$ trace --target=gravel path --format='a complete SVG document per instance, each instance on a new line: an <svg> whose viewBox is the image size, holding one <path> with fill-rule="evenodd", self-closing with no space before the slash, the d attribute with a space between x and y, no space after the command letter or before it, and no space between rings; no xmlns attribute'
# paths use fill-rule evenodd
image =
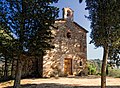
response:
<svg viewBox="0 0 120 88"><path fill-rule="evenodd" d="M53 78L49 78L33 79L24 79L21 81L22 87L23 88L100 88L100 77L92 76L89 76L85 77L67 77ZM107 77L107 85L108 87L106 88L120 88L120 78L117 78ZM7 86L11 86L13 85L13 81L10 81L6 83L0 83L0 88L12 88Z"/></svg>

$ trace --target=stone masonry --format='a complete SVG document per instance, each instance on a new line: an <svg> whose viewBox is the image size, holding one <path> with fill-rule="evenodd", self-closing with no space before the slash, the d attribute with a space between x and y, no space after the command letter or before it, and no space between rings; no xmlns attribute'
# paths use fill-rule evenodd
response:
<svg viewBox="0 0 120 88"><path fill-rule="evenodd" d="M86 36L87 30L86 30L75 22L73 20L73 11L69 8L64 8L63 11L63 19L60 19L56 20L54 26L59 29L55 29L51 27L51 30L54 36L54 39L52 40L52 44L54 44L55 48L50 50L46 51L47 53L48 54L43 57L43 77L59 76L76 75L80 75L82 71L85 75L86 64L87 56L87 51Z"/></svg>

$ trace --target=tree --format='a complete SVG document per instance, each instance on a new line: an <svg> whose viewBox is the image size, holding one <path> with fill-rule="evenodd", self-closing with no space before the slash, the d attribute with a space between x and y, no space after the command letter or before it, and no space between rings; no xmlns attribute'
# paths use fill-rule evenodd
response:
<svg viewBox="0 0 120 88"><path fill-rule="evenodd" d="M91 27L92 31L90 36L92 40L91 41L90 43L95 43L93 44L97 47L103 47L104 52L103 57L102 65L102 69L101 74L102 72L101 79L101 88L105 88L106 86L106 68L109 51L109 48L112 46L115 41L119 41L120 35L119 36L120 32L120 24L119 26L120 22L120 15L119 17L120 13L120 5L119 7L120 1L118 0L110 0L112 1L108 0L86 0L86 10L90 11L89 12L89 16L87 17L91 22ZM81 1L83 0L79 0Z"/></svg>
<svg viewBox="0 0 120 88"><path fill-rule="evenodd" d="M3 18L0 21L2 24L6 23L8 28L9 28L8 30L12 35L14 37L14 41L12 45L13 49L15 50L14 55L16 55L17 59L16 76L15 74L14 88L20 88L20 82L22 70L22 64L23 66L25 56L29 56L32 55L36 57L37 56L41 56L41 53L45 53L45 50L51 48L51 46L49 43L52 37L51 36L51 32L49 27L54 23L55 19L58 15L58 8L55 7L50 5L50 4L55 3L59 0L46 1L40 0L28 0L30 1L22 0L13 0L15 1L7 0L0 0L1 11L0 12L0 18Z"/></svg>
<svg viewBox="0 0 120 88"><path fill-rule="evenodd" d="M1 25L0 28L0 62L1 60L3 64L4 63L3 69L4 71L3 77L5 81L6 80L10 77L7 77L11 75L7 73L9 72L9 66L12 58L12 54L11 50L12 52L11 43L13 38L12 38L10 33L6 30L5 29L6 29L8 28L4 28L4 29L4 31L2 26Z"/></svg>
<svg viewBox="0 0 120 88"><path fill-rule="evenodd" d="M120 41L119 43L120 39L120 38L112 44L114 45L110 47L109 54L109 58L107 58L111 61L110 62L109 64L113 64L112 63L116 64L117 68L118 67L120 66L120 55L119 57L120 53ZM119 29L119 31L120 31L120 30ZM119 36L120 36L120 35L119 34Z"/></svg>

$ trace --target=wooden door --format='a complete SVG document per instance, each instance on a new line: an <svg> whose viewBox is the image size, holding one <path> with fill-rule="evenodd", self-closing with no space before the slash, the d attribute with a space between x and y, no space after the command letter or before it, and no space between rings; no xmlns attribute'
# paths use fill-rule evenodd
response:
<svg viewBox="0 0 120 88"><path fill-rule="evenodd" d="M71 75L72 75L72 59L70 58L65 58L64 61L64 74Z"/></svg>

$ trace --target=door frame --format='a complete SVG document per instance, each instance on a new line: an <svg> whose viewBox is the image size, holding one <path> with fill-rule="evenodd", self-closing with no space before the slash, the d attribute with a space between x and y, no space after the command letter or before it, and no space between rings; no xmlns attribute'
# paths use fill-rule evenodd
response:
<svg viewBox="0 0 120 88"><path fill-rule="evenodd" d="M72 75L73 74L73 70L72 72L73 69L72 66L73 62L72 62L72 58L64 58L64 74L66 74L65 70L65 60L71 61L69 62L72 64L68 65L70 66L70 74L67 74L68 75Z"/></svg>

